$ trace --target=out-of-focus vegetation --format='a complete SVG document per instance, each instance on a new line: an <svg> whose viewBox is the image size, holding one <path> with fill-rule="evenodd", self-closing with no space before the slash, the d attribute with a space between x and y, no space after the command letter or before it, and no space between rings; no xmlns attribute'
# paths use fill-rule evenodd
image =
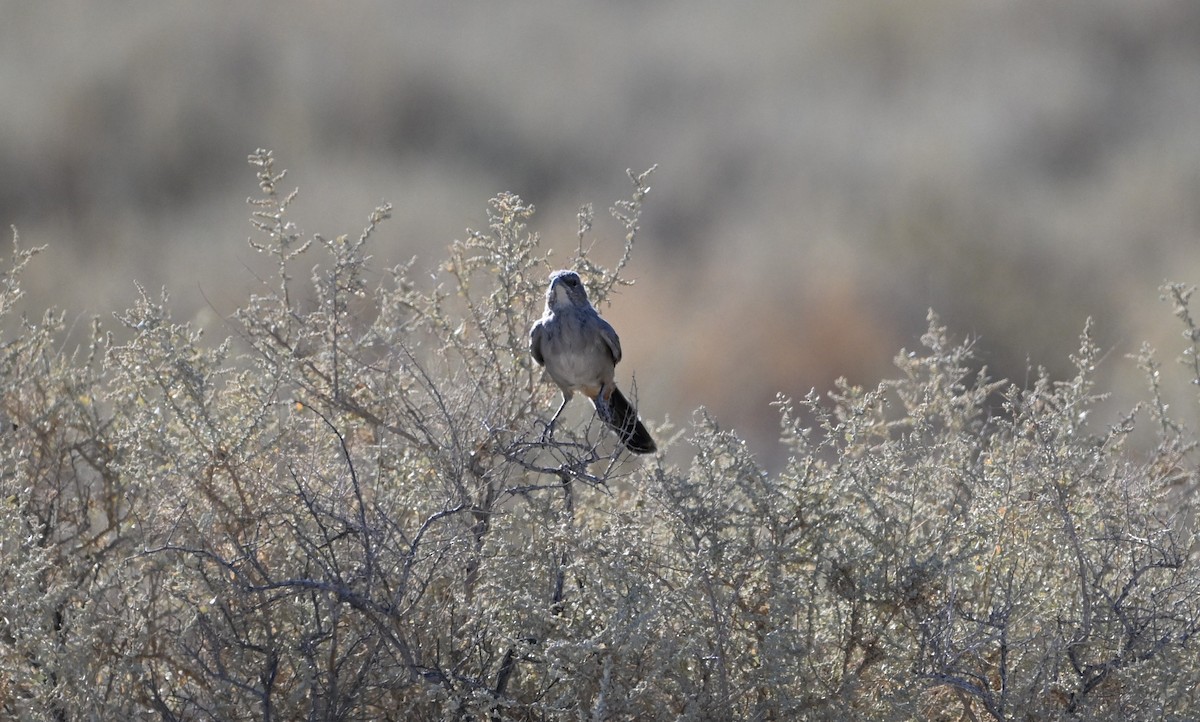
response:
<svg viewBox="0 0 1200 722"><path fill-rule="evenodd" d="M1200 711L1200 552L1195 536L1196 433L1168 409L1161 386L1176 375L1200 383L1200 333L1188 285L1162 287L1187 338L1180 365L1163 363L1147 345L1130 361L1144 379L1143 401L1112 419L1096 418L1102 352L1085 323L1061 382L1040 369L1016 385L978 372L972 343L959 343L932 313L917 350L899 352L889 379L869 388L840 381L831 394L775 403L786 464L766 471L740 438L701 408L684 430L658 425L656 436L686 462L623 456L602 424L565 424L542 438L558 396L527 353L529 323L539 314L549 264L528 205L511 193L492 199L484 226L452 244L433 281L402 263L371 279L373 245L396 221L387 205L372 212L362 233L329 237L305 234L291 221L299 203L268 152L252 155L258 181L251 244L271 270L230 317L228 338L208 340L194 324L177 320L168 295L143 291L129 309L95 323L78 351L63 351L64 315L16 316L23 274L46 260L17 242L0 284L0 717L25 720L128 719L198 720L631 719L1093 720L1194 719ZM583 217L574 258L600 304L624 286L643 211L648 174L632 175L633 199L613 206L626 240L613 266L592 257L591 218ZM1156 440L1148 453L1128 448L1138 428Z"/></svg>
<svg viewBox="0 0 1200 722"><path fill-rule="evenodd" d="M29 245L50 244L46 259L26 275L29 308L60 306L81 337L82 318L128 304L135 279L148 288L171 287L177 313L211 329L235 309L253 273L268 273L243 243L247 230L229 204L255 191L236 170L246 152L266 143L288 158L310 201L295 220L310 233L353 227L364 203L393 202L401 219L377 239L371 274L418 256L415 271L432 272L449 240L484 222L477 201L508 190L538 204L537 228L560 255L574 247L576 208L586 200L619 197L622 170L658 163L656 204L644 218L636 285L607 311L632 349L646 406L682 419L700 402L743 431L775 470L787 460L773 447L772 395L828 389L841 374L866 384L886 373L891 352L920 336L929 306L977 341L978 354L1003 376L1028 379L1030 358L1065 379L1077 329L1095 315L1097 343L1120 358L1146 338L1165 348L1176 331L1160 318L1155 290L1164 278L1196 279L1200 211L1200 6L1192 0L1020 0L1002 3L773 2L747 9L723 2L480 5L473 3L158 3L68 0L54 3L4 3L0 34L0 225L17 225ZM1141 379L1110 363L1105 380L1121 400L1133 399ZM611 261L619 251L621 228L599 223L597 252Z"/></svg>

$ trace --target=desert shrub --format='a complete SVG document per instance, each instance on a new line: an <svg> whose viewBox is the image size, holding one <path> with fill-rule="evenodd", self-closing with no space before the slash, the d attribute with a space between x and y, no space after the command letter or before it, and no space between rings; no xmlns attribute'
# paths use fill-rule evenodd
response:
<svg viewBox="0 0 1200 722"><path fill-rule="evenodd" d="M932 313L920 350L898 354L896 376L868 389L841 382L830 394L778 402L789 461L779 474L764 471L735 434L699 409L688 431L657 430L669 454L631 461L597 423L544 433L558 394L527 355L529 323L540 313L549 258L527 225L534 209L511 193L491 200L488 227L454 243L431 283L407 263L379 273L370 266L369 240L391 211L378 208L358 236L305 237L287 219L293 201L269 152L251 156L260 184L253 243L277 269L231 319L236 333L216 344L172 316L168 296L143 291L110 331L98 320L86 347L64 353L62 313L14 319L20 269L35 255L18 244L0 287L0 516L0 711L16 719L1071 719L1189 719L1198 715L1200 584L1194 538L1195 434L1169 414L1154 353L1144 347L1136 360L1149 378L1147 401L1108 424L1096 421L1094 375L1101 354L1085 327L1070 380L1035 372L1026 386L988 378L968 343L957 343ZM605 268L590 253L591 210L582 210L576 257L598 305L620 284L636 238L649 173L630 176L634 195L612 210L627 239L617 265ZM1186 330L1185 367L1200 382L1188 287L1165 287ZM1155 428L1155 448L1130 448L1138 424Z"/></svg>

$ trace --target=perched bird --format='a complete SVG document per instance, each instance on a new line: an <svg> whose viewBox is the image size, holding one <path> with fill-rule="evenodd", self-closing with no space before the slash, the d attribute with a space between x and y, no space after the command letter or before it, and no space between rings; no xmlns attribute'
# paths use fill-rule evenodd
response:
<svg viewBox="0 0 1200 722"><path fill-rule="evenodd" d="M589 301L585 288L578 274L567 269L551 274L547 293L545 314L531 328L530 352L535 361L544 367L551 378L562 391L563 400L547 427L547 435L575 392L581 392L592 401L598 417L615 431L623 445L634 454L654 453L658 447L638 417L637 411L616 386L614 378L615 365L623 358L618 335L609 323L603 320Z"/></svg>

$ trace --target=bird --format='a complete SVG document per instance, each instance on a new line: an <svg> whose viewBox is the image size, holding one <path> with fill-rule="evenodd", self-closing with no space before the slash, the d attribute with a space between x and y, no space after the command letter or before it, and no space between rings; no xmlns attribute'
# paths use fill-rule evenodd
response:
<svg viewBox="0 0 1200 722"><path fill-rule="evenodd" d="M615 384L615 367L622 357L621 341L612 326L602 318L590 302L580 276L575 271L561 270L550 275L544 315L532 325L530 336L530 353L537 364L541 366L562 392L562 402L546 428L546 436L551 434L555 423L576 391L582 393L592 401L598 418L615 431L624 447L634 454L647 454L657 451L657 445L640 419L636 410Z"/></svg>

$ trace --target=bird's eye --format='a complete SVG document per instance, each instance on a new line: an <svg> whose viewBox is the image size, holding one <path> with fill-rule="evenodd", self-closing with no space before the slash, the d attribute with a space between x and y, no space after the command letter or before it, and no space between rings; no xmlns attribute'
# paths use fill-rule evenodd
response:
<svg viewBox="0 0 1200 722"><path fill-rule="evenodd" d="M571 276L567 276L564 280L567 285L573 287L577 286L579 282L577 277Z"/></svg>

